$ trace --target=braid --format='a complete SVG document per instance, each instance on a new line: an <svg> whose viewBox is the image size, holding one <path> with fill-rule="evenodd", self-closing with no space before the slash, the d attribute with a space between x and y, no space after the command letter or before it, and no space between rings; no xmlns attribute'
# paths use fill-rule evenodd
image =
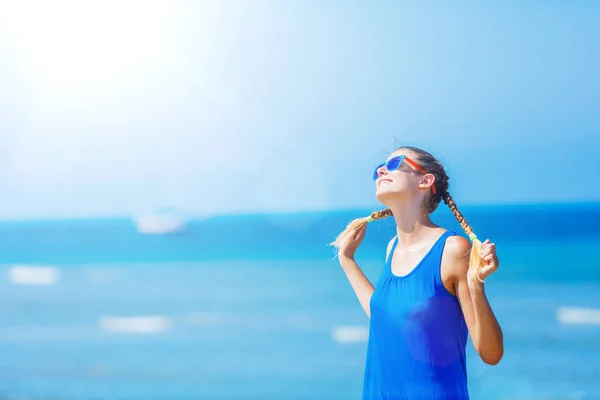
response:
<svg viewBox="0 0 600 400"><path fill-rule="evenodd" d="M388 208L383 210L382 210L371 213L370 218L373 220L379 220L388 217L392 216L392 213L390 209Z"/></svg>
<svg viewBox="0 0 600 400"><path fill-rule="evenodd" d="M385 208L387 209L373 212L367 217L358 218L350 222L342 233L341 232L331 245L339 249L350 234L356 230L360 229L368 223L372 221L379 220L388 217L392 216L392 212L389 208Z"/></svg>
<svg viewBox="0 0 600 400"><path fill-rule="evenodd" d="M442 197L445 203L450 209L458 221L462 228L472 241L476 237L473 232L473 230L458 209L454 201L447 191Z"/></svg>
<svg viewBox="0 0 600 400"><path fill-rule="evenodd" d="M471 268L475 268L478 272L483 266L483 262L480 256L480 253L482 245L475 234L474 234L473 230L456 206L456 204L448 192L447 191L441 196L444 202L450 209L461 226L472 242L472 245L469 260L469 264Z"/></svg>

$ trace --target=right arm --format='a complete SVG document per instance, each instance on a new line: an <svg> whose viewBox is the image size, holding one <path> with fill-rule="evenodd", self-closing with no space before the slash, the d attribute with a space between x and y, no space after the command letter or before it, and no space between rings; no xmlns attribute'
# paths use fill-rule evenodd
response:
<svg viewBox="0 0 600 400"><path fill-rule="evenodd" d="M360 303L367 316L370 317L370 299L375 289L353 258L342 256L339 257L341 266L349 281Z"/></svg>
<svg viewBox="0 0 600 400"><path fill-rule="evenodd" d="M339 258L340 264L350 283L366 315L370 318L370 300L375 289L363 272L354 259L354 254L364 237L366 226L353 234L349 235L345 244L340 251ZM386 254L386 261L387 261L393 242L393 238L388 244Z"/></svg>

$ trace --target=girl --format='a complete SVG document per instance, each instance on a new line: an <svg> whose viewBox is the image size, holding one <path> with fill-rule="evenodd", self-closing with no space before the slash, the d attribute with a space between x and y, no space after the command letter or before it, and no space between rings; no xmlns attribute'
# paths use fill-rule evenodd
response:
<svg viewBox="0 0 600 400"><path fill-rule="evenodd" d="M480 243L448 193L448 177L439 161L425 151L412 147L402 147L395 151L386 162L377 167L374 174L377 199L388 208L351 222L333 244L338 250L339 261L366 314L370 319L370 327L363 387L363 399L394 399L429 400L468 399L465 350L469 334L475 349L485 363L496 365L503 357L503 334L485 295L484 280L499 267L494 244L487 241ZM371 284L354 260L354 255L365 234L367 223L393 215L398 234L388 243L385 268L375 288ZM431 221L430 216L442 200L451 210L473 244L455 233L439 227Z"/></svg>

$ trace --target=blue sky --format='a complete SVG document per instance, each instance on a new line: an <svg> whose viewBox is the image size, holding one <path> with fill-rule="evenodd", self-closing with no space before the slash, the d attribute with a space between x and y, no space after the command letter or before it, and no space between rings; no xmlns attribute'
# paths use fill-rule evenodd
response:
<svg viewBox="0 0 600 400"><path fill-rule="evenodd" d="M399 144L417 145L438 155L449 170L452 196L461 204L600 201L600 140L600 53L598 49L600 3L559 1L445 2L272 1L235 2L153 1L107 2L94 6L73 0L60 0L50 6L14 2L0 17L0 201L0 218L24 218L129 215L171 205L198 214L230 212L315 210L376 206L370 170Z"/></svg>

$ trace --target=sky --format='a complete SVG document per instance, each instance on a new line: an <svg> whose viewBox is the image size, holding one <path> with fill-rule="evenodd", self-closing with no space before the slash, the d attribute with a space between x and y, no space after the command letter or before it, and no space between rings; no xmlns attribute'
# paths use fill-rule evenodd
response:
<svg viewBox="0 0 600 400"><path fill-rule="evenodd" d="M371 170L400 144L416 145L439 157L450 176L450 191L458 204L550 203L600 201L600 75L599 25L600 3L589 1L418 2L300 1L162 1L142 0L83 2L75 0L0 2L0 189L0 219L19 219L134 215L172 206L199 215L222 213L321 210L377 207Z"/></svg>

